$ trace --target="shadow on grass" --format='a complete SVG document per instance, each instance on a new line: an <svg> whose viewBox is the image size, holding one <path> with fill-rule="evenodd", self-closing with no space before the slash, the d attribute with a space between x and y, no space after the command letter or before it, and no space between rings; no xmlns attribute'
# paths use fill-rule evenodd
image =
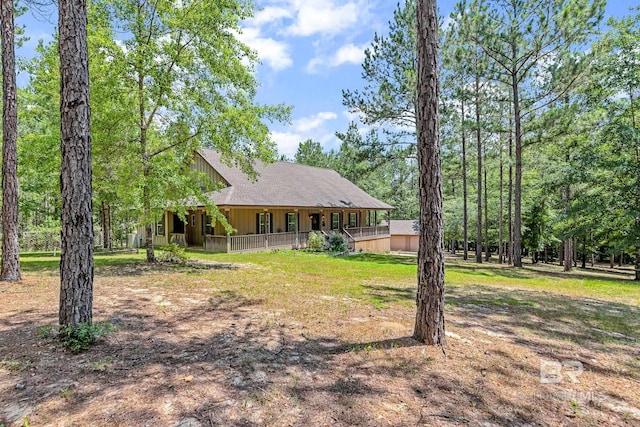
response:
<svg viewBox="0 0 640 427"><path fill-rule="evenodd" d="M391 255L387 254L373 254L367 253L365 254L359 254L346 256L342 258L347 261L364 262L372 262L380 264L412 265L416 265L417 260L418 259L414 256Z"/></svg>
<svg viewBox="0 0 640 427"><path fill-rule="evenodd" d="M446 289L445 301L448 309L466 317L472 316L476 323L486 320L497 330L505 332L512 337L517 337L519 329L523 329L541 338L552 340L564 340L573 342L586 348L601 349L604 344L613 343L637 348L640 341L640 307L618 303L571 297L544 292L513 290L482 286L454 286L448 285ZM364 285L363 289L368 298L377 306L387 306L391 304L411 304L415 301L416 291L414 287L397 287L382 285ZM465 326L473 326L474 322L468 322Z"/></svg>
<svg viewBox="0 0 640 427"><path fill-rule="evenodd" d="M233 270L239 268L235 264L206 261L192 261L185 265L164 262L148 263L139 257L135 257L120 253L112 254L101 254L94 256L94 264L96 276L114 277L125 276L139 276L145 274L181 272L188 273L196 273L203 270ZM21 271L29 273L53 273L57 274L59 272L60 256L54 257L51 254L47 255L30 253L25 256L21 255Z"/></svg>
<svg viewBox="0 0 640 427"><path fill-rule="evenodd" d="M553 271L551 265L537 264L539 265L525 265L519 269L510 266L494 264L477 264L462 262L453 262L446 265L447 269L456 270L461 270L468 274L488 277L492 277L496 276L501 277L523 279L531 279L535 276L539 276L555 278L582 280L596 280L611 283L640 284L639 282L633 282L633 275L617 272L610 272L601 270L579 269L575 269L571 272ZM584 271L592 272L585 275ZM620 277L611 277L611 275L615 275Z"/></svg>

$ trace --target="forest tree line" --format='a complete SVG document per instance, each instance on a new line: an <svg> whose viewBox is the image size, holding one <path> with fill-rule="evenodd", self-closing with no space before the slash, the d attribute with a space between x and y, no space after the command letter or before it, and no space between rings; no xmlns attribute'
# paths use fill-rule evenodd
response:
<svg viewBox="0 0 640 427"><path fill-rule="evenodd" d="M636 8L620 19L604 20L605 0L460 0L440 33L441 131L446 243L481 262L492 256L519 266L524 254L539 260L577 257L640 262L640 139L636 114L640 76L640 17ZM244 66L243 60L256 61L255 53L234 39L220 37L228 28L237 28L250 11L242 1L230 14L208 3L184 15L161 2L153 9L135 7L146 2L97 0L89 3L88 35L91 87L95 221L106 229L105 242L108 246L116 234L133 230L138 220L151 224L164 205L181 211L184 197L202 197L200 179L185 168L195 147L206 145L222 149L230 161L250 171L252 159L274 160L276 152L265 122L286 120L289 110L285 107L255 104L256 79ZM416 0L400 3L385 34L376 34L363 62L363 89L344 89L343 104L352 112L359 113L362 120L337 133L342 145L334 152L325 152L317 141L302 142L294 161L332 168L376 197L395 206L391 218L418 218L416 129ZM37 56L23 65L31 80L19 93L18 175L20 180L19 230L58 229L61 203L59 188L59 119L50 113L59 106L57 43L40 44ZM220 29L207 32L211 16L219 17ZM225 62L206 52L225 52ZM115 41L122 32L132 35L126 41ZM173 19L163 21L153 18L168 13ZM234 87L221 97L220 87Z"/></svg>
<svg viewBox="0 0 640 427"><path fill-rule="evenodd" d="M471 0L458 2L440 35L442 168L444 189L445 239L450 250L459 250L481 262L493 256L501 262L521 265L523 255L530 255L533 261L561 261L567 270L577 260L636 262L636 279L640 280L640 131L638 124L640 69L640 8L630 9L626 17L604 20L605 0L534 1L530 0ZM364 90L344 90L344 105L360 116L360 124L352 123L346 131L336 133L342 143L340 149L324 153L319 143L310 140L300 143L294 161L333 168L375 196L395 206L391 218L415 220L418 216L415 77L416 73L415 0L409 0L397 8L386 35L376 35L363 63Z"/></svg>

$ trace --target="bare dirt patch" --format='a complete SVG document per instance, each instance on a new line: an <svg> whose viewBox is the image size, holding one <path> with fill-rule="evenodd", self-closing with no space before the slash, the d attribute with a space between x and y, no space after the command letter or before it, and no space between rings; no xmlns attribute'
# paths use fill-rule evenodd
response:
<svg viewBox="0 0 640 427"><path fill-rule="evenodd" d="M625 332L621 338L586 330L575 312L563 313L558 301L548 296L533 308L523 292L520 300L506 290L453 288L449 290L447 357L439 350L421 345L411 338L414 309L397 301L413 298L410 290L402 286L370 286L390 307L381 309L356 297L308 292L289 277L286 298L272 296L272 290L259 285L261 275L278 274L264 267L244 266L238 268L256 271L257 281L252 283L232 269L136 265L99 268L95 290L95 321L110 322L118 330L84 353L73 355L62 349L50 333L57 320L57 277L28 275L21 284L0 284L0 425L21 426L26 416L30 425L155 426L508 426L640 426L640 372L638 331ZM573 300L572 306L598 310L617 310L628 317L638 315L637 307ZM540 383L541 360L560 363L561 382ZM570 379L571 367L561 364L578 360L583 367L576 384Z"/></svg>

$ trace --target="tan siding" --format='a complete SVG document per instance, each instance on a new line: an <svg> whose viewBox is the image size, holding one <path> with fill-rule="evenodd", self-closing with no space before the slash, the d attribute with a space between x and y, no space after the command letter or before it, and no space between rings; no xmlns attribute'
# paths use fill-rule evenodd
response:
<svg viewBox="0 0 640 427"><path fill-rule="evenodd" d="M284 207L268 208L265 212L265 208L241 207L229 207L221 206L221 210L229 213L229 221L231 225L236 231L233 235L245 235L256 234L256 214L266 212L270 213L273 218L273 226L272 233L286 232L286 214L295 212L297 208L288 208ZM298 226L300 232L306 232L311 231L312 223L310 217L311 214L319 214L321 219L323 214L325 218L324 226L320 228L327 233L331 233L331 213L339 213L341 221L340 226L341 229L348 226L348 216L349 212L354 212L359 213L359 210L341 210L300 208L297 211L299 221ZM217 235L225 235L226 233L221 225L217 222L214 233Z"/></svg>
<svg viewBox="0 0 640 427"><path fill-rule="evenodd" d="M398 251L418 252L419 236L415 235L392 235L391 238L391 250Z"/></svg>
<svg viewBox="0 0 640 427"><path fill-rule="evenodd" d="M383 253L386 253L390 251L390 238L388 237L378 239L355 241L355 251L358 252Z"/></svg>
<svg viewBox="0 0 640 427"><path fill-rule="evenodd" d="M227 184L223 177L204 160L200 154L195 153L193 162L191 166L192 169L201 172L205 173L212 181L215 185L222 184L226 185Z"/></svg>

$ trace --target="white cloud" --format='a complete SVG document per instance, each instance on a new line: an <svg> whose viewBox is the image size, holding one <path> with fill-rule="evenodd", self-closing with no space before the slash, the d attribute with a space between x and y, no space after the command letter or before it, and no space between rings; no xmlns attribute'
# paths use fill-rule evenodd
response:
<svg viewBox="0 0 640 427"><path fill-rule="evenodd" d="M288 158L293 158L297 150L299 143L305 140L301 135L291 132L284 132L272 131L270 134L271 138L276 144L278 148L278 153L284 155Z"/></svg>
<svg viewBox="0 0 640 427"><path fill-rule="evenodd" d="M292 14L290 10L286 8L269 6L257 12L254 17L250 21L251 25L258 27L262 26L266 24L273 24L274 22L282 20L284 18L292 18Z"/></svg>
<svg viewBox="0 0 640 427"><path fill-rule="evenodd" d="M259 27L275 24L281 25L281 34L299 37L307 37L318 34L326 36L332 36L362 26L363 22L370 20L372 16L371 10L375 2L371 0L265 0L267 5L248 21L249 25Z"/></svg>
<svg viewBox="0 0 640 427"><path fill-rule="evenodd" d="M286 33L297 36L310 36L315 34L334 35L361 25L364 20L368 19L371 2L367 0L348 1L341 4L334 0L289 0L289 4L296 10L295 20L293 24L287 28Z"/></svg>
<svg viewBox="0 0 640 427"><path fill-rule="evenodd" d="M314 130L323 125L326 121L333 120L337 118L336 114L332 112L321 112L314 115L296 120L294 120L293 125L297 132L306 133Z"/></svg>
<svg viewBox="0 0 640 427"><path fill-rule="evenodd" d="M353 44L348 44L339 48L339 49L332 58L331 65L335 67L339 66L346 63L356 64L360 64L363 60L365 56L364 52L365 48L361 46L357 46Z"/></svg>
<svg viewBox="0 0 640 427"><path fill-rule="evenodd" d="M309 139L319 142L326 149L335 148L335 135L333 130L326 129L324 125L328 122L338 118L337 114L330 112L320 112L313 115L294 120L290 128L284 131L271 131L271 137L277 145L279 153L292 159L297 150L299 143Z"/></svg>
<svg viewBox="0 0 640 427"><path fill-rule="evenodd" d="M273 39L260 36L260 29L253 27L248 28L244 28L241 33L237 34L238 39L257 52L259 59L270 66L273 70L278 71L291 67L293 64L293 60L290 54L290 49L288 44Z"/></svg>
<svg viewBox="0 0 640 427"><path fill-rule="evenodd" d="M360 46L350 43L339 48L332 56L326 56L320 55L315 57L310 60L306 68L307 72L313 74L318 72L319 68L324 67L337 67L346 64L361 64L365 56L364 52L366 48L366 45Z"/></svg>

